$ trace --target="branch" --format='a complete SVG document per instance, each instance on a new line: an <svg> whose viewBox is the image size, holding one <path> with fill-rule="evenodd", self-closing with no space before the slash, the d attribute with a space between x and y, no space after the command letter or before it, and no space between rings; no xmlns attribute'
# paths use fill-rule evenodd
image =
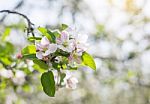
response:
<svg viewBox="0 0 150 104"><path fill-rule="evenodd" d="M33 26L34 25L26 15L20 13L15 11L5 10L1 10L0 13L2 13L15 14L21 16L25 19L26 19L28 25L27 30L27 35L31 34L30 33L34 36L34 34L33 29L34 31Z"/></svg>
<svg viewBox="0 0 150 104"><path fill-rule="evenodd" d="M125 60L118 59L114 57L109 57L97 56L95 55L92 57L97 58L98 58L102 60L106 60L117 61L123 62Z"/></svg>
<svg viewBox="0 0 150 104"><path fill-rule="evenodd" d="M24 4L24 0L21 0L12 10L18 9L19 8ZM5 15L0 19L0 23L2 23L6 17L6 15Z"/></svg>

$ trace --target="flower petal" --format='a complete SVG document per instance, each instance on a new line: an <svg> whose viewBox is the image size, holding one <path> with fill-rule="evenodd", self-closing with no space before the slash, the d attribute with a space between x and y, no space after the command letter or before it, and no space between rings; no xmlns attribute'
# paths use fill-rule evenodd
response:
<svg viewBox="0 0 150 104"><path fill-rule="evenodd" d="M42 53L43 55L43 52L36 52L36 56L38 59L42 59L43 57Z"/></svg>
<svg viewBox="0 0 150 104"><path fill-rule="evenodd" d="M62 42L68 41L69 40L69 36L68 32L64 31L61 33L61 38Z"/></svg>
<svg viewBox="0 0 150 104"><path fill-rule="evenodd" d="M42 48L40 43L39 42L35 42L36 50L41 51L44 49Z"/></svg>
<svg viewBox="0 0 150 104"><path fill-rule="evenodd" d="M49 51L50 49L52 54L53 53L57 50L57 44L50 44L48 48Z"/></svg>
<svg viewBox="0 0 150 104"><path fill-rule="evenodd" d="M57 44L49 44L48 49L49 50L46 50L44 54L43 55L43 56L47 56L51 53L54 53L57 49Z"/></svg>
<svg viewBox="0 0 150 104"><path fill-rule="evenodd" d="M75 89L76 89L78 81L77 78L73 77L71 77L67 79L66 88Z"/></svg>
<svg viewBox="0 0 150 104"><path fill-rule="evenodd" d="M46 36L44 36L41 40L41 45L44 47L48 46L50 43Z"/></svg>
<svg viewBox="0 0 150 104"><path fill-rule="evenodd" d="M56 39L56 43L58 44L62 44L64 42L62 42L60 37Z"/></svg>

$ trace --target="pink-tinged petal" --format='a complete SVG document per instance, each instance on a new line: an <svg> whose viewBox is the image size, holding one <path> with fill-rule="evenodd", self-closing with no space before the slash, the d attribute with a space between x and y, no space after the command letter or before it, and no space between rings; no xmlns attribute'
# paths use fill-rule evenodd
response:
<svg viewBox="0 0 150 104"><path fill-rule="evenodd" d="M68 43L69 47L73 50L71 51L75 50L76 44L75 45L75 40L72 39L68 41Z"/></svg>
<svg viewBox="0 0 150 104"><path fill-rule="evenodd" d="M57 49L57 45L55 44L50 44L49 43L48 50L46 50L44 54L43 55L43 56L47 56L51 53L54 53Z"/></svg>
<svg viewBox="0 0 150 104"><path fill-rule="evenodd" d="M48 46L50 43L46 36L44 36L41 40L41 45L44 47Z"/></svg>
<svg viewBox="0 0 150 104"><path fill-rule="evenodd" d="M43 52L43 56L47 56L52 52L50 50L46 50L44 54Z"/></svg>
<svg viewBox="0 0 150 104"><path fill-rule="evenodd" d="M81 43L79 44L77 44L77 49L80 51L86 51L87 50L87 46L85 44Z"/></svg>
<svg viewBox="0 0 150 104"><path fill-rule="evenodd" d="M42 51L43 49L40 43L39 42L35 42L36 50L37 51Z"/></svg>
<svg viewBox="0 0 150 104"><path fill-rule="evenodd" d="M71 61L73 60L73 55L71 53L68 59L70 60L68 61Z"/></svg>
<svg viewBox="0 0 150 104"><path fill-rule="evenodd" d="M43 55L43 52L36 52L36 56L38 59L42 59L43 57L42 53Z"/></svg>
<svg viewBox="0 0 150 104"><path fill-rule="evenodd" d="M62 42L68 41L69 40L69 36L68 32L64 31L61 33L61 38Z"/></svg>
<svg viewBox="0 0 150 104"><path fill-rule="evenodd" d="M50 49L52 54L53 53L57 50L57 44L50 44L48 48L49 51Z"/></svg>
<svg viewBox="0 0 150 104"><path fill-rule="evenodd" d="M78 64L82 63L81 58L79 57L77 57L76 61Z"/></svg>
<svg viewBox="0 0 150 104"><path fill-rule="evenodd" d="M71 78L66 79L66 88L75 89L76 89L78 81L75 77L69 77Z"/></svg>
<svg viewBox="0 0 150 104"><path fill-rule="evenodd" d="M71 38L75 38L77 33L76 28L75 27L69 28L71 27L67 28L67 30L66 30L69 34Z"/></svg>
<svg viewBox="0 0 150 104"><path fill-rule="evenodd" d="M64 42L62 42L60 37L56 39L56 43L58 44L62 44Z"/></svg>

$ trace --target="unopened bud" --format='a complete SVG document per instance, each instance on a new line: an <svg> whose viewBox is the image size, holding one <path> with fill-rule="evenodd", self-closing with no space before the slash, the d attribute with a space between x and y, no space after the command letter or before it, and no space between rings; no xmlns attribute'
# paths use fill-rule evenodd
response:
<svg viewBox="0 0 150 104"><path fill-rule="evenodd" d="M21 51L20 53L19 53L15 56L19 59L23 58L22 57Z"/></svg>

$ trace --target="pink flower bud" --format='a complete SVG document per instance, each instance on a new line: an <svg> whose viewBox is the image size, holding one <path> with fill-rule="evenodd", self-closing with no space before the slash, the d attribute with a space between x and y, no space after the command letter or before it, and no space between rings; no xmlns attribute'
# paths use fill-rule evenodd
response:
<svg viewBox="0 0 150 104"><path fill-rule="evenodd" d="M21 52L20 52L15 56L19 59L21 59L23 57Z"/></svg>

